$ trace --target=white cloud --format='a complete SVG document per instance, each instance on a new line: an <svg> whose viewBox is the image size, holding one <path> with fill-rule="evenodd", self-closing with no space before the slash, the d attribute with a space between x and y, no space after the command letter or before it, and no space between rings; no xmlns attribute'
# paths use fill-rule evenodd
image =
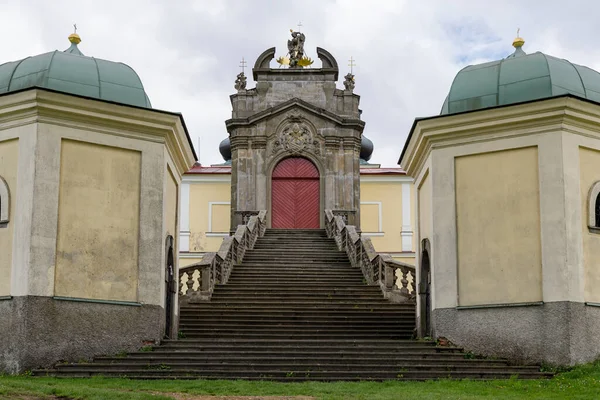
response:
<svg viewBox="0 0 600 400"><path fill-rule="evenodd" d="M1 24L0 63L48 51L68 48L66 37L72 32L72 23L77 23L83 41L79 48L87 55L127 63L138 72L155 107L183 113L195 145L201 137L202 145L199 154L203 165L221 162L217 144L227 135L223 121L231 116L229 96L234 92L233 84L242 55L251 67L259 53L275 45L279 53L284 53L289 30L301 21L307 38L307 52L316 59L315 46L326 48L337 58L343 76L348 70L347 61L352 55L356 60L356 93L360 94L367 135L374 141L375 149L372 160L387 166L395 165L414 118L438 114L455 74L465 65L504 57L512 52L511 43L519 26L526 41L525 50L529 52L540 51L600 70L600 55L596 43L600 30L597 20L600 3L581 0L562 1L546 0L488 2L471 0L386 1L380 0L306 0L299 2L272 0L179 0L175 1L141 0L69 1L17 0L0 3Z"/></svg>

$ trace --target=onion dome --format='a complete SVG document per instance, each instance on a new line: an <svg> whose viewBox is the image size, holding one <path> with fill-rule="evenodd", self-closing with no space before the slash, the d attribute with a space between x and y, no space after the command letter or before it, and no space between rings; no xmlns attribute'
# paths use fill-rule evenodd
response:
<svg viewBox="0 0 600 400"><path fill-rule="evenodd" d="M365 161L369 161L371 157L374 150L374 146L372 141L365 136L363 134L362 137L361 142L360 159Z"/></svg>
<svg viewBox="0 0 600 400"><path fill-rule="evenodd" d="M225 162L227 162L231 161L232 157L230 140L231 139L227 138L220 142L219 146L219 150Z"/></svg>
<svg viewBox="0 0 600 400"><path fill-rule="evenodd" d="M71 44L67 50L50 52L7 63L0 65L0 94L12 92L29 88L40 87L70 94L89 97L124 104L147 108L151 108L151 104L140 79L136 72L126 64L104 60L86 56L77 48L82 39L74 32L68 38Z"/></svg>
<svg viewBox="0 0 600 400"><path fill-rule="evenodd" d="M525 42L522 38L518 37L514 41L515 52L505 59L466 67L456 75L442 109L441 114L451 114L554 97L567 94L571 94L600 103L600 73L587 67L578 65L540 52L526 54L522 48Z"/></svg>

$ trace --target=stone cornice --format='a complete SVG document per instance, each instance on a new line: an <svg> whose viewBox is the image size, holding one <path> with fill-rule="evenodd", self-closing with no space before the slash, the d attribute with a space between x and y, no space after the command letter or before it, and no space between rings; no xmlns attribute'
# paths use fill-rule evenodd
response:
<svg viewBox="0 0 600 400"><path fill-rule="evenodd" d="M34 88L8 94L0 97L0 127L19 125L25 121L51 124L142 140L164 143L180 174L185 173L194 163L196 158L182 117L178 114L148 109L126 106L99 100L94 100L38 88Z"/></svg>
<svg viewBox="0 0 600 400"><path fill-rule="evenodd" d="M600 105L571 96L563 96L550 99L466 113L429 118L415 121L398 164L411 176L417 175L432 149L507 138L531 135L554 131L567 131L600 139Z"/></svg>
<svg viewBox="0 0 600 400"><path fill-rule="evenodd" d="M322 118L327 119L339 126L341 126L355 129L361 132L364 130L365 122L359 119L347 118L343 118L331 112L319 107L313 105L298 98L294 98L259 112L247 118L230 119L226 121L227 130L230 134L233 129L253 125L267 118L272 117L293 108L299 108L309 113Z"/></svg>

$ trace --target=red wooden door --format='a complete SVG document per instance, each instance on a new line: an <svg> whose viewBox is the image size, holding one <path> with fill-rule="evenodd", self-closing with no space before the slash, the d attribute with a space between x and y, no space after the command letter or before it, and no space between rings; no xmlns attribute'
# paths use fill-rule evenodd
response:
<svg viewBox="0 0 600 400"><path fill-rule="evenodd" d="M281 161L275 168L272 175L272 228L320 228L320 192L319 173L315 165L310 161L304 158L288 158Z"/></svg>

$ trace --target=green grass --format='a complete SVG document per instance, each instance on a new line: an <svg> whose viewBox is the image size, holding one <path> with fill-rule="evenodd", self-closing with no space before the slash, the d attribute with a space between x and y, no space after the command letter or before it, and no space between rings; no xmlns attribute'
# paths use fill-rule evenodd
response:
<svg viewBox="0 0 600 400"><path fill-rule="evenodd" d="M167 393L179 393L203 395L290 396L299 395L312 396L318 399L417 399L422 400L437 399L520 399L537 399L541 400L564 399L600 399L600 361L592 364L577 367L570 371L558 374L554 379L529 381L515 379L492 381L451 381L447 380L423 382L344 382L324 383L317 382L291 383L234 381L141 381L105 378L77 379L37 378L26 376L0 376L0 398L14 398L39 399L57 397L94 400L107 399L170 399Z"/></svg>

